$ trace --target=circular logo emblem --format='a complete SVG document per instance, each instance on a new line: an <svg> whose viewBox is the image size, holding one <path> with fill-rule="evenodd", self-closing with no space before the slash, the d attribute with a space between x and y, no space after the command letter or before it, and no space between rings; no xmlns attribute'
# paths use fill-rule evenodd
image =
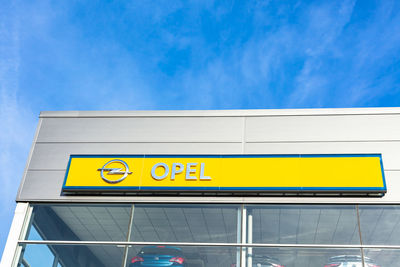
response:
<svg viewBox="0 0 400 267"><path fill-rule="evenodd" d="M122 160L116 159L114 159L109 161L101 168L97 170L100 171L100 175L101 177L105 182L113 184L118 183L122 181L130 174L133 172L129 172L129 168L127 164L127 163ZM115 180L107 178L105 177L109 175L121 175L123 176ZM115 163L121 164L123 167L121 168L115 167L117 165ZM106 173L107 171L106 176L105 175L105 171ZM113 166L115 166L114 167L110 167Z"/></svg>

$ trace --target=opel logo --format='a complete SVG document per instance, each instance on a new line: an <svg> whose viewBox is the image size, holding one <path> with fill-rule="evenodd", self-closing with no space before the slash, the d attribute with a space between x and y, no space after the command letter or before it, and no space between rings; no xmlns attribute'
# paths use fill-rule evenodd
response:
<svg viewBox="0 0 400 267"><path fill-rule="evenodd" d="M97 170L100 171L100 175L101 177L105 182L113 184L118 183L122 181L130 174L133 172L129 172L129 168L127 164L127 163L122 160L116 159L114 159L109 161L101 168ZM107 172L106 175L122 175L122 177L116 180L110 180L105 177L104 172ZM123 165L123 168L108 168L106 167L113 163L119 163Z"/></svg>

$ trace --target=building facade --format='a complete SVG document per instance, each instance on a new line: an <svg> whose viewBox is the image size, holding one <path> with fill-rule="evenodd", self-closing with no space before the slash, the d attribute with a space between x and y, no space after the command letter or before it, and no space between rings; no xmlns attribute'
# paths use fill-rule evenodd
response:
<svg viewBox="0 0 400 267"><path fill-rule="evenodd" d="M400 108L368 108L361 109L247 110L204 111L88 111L42 112L27 164L16 199L17 207L0 266L89 266L193 266L319 267L378 267L400 266Z"/></svg>

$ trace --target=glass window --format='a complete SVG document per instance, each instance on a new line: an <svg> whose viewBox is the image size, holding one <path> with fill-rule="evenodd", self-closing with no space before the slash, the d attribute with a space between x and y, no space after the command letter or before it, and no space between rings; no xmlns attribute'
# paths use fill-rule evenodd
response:
<svg viewBox="0 0 400 267"><path fill-rule="evenodd" d="M238 242L238 238L237 234L238 230L238 212L240 210L238 205L152 205L136 204L134 208L133 224L131 236L131 241L168 242L204 242L227 243L234 243Z"/></svg>
<svg viewBox="0 0 400 267"><path fill-rule="evenodd" d="M33 266L53 267L54 265L53 264L55 260L55 257L53 253L48 246L44 245L46 246L34 246L30 247L30 249L25 251L23 258L21 258L20 266L26 267ZM31 228L31 236L36 237L34 238L40 239L40 237L38 233L35 228Z"/></svg>
<svg viewBox="0 0 400 267"><path fill-rule="evenodd" d="M240 255L240 249L235 247L211 247L195 246L191 247L187 246L137 246L128 248L129 249L127 266L131 267L138 266L152 266L197 267L229 267L239 265ZM142 265L137 265L140 261Z"/></svg>
<svg viewBox="0 0 400 267"><path fill-rule="evenodd" d="M40 205L33 205L33 211L27 235L27 240L92 241L109 241L160 242L184 242L197 243L192 246L178 245L130 245L113 243L108 245L94 244L89 245L77 244L62 245L42 244L21 245L22 249L19 266L39 266L78 267L119 266L134 267L144 262L150 266L159 266L161 261L174 266L195 267L216 266L239 267L241 262L247 263L242 267L309 267L340 266L362 267L362 260L359 248L309 248L277 246L281 244L289 244L360 245L360 240L356 205L301 205L293 204L245 205L243 212L246 221L245 242L252 244L278 244L273 247L242 247L216 245L212 247L200 245L203 243L241 243L242 222L242 205L220 204L101 204ZM382 267L397 266L400 259L400 249L389 249L373 248L374 245L400 245L400 205L359 205L360 227L363 244L372 246L364 250L364 267Z"/></svg>
<svg viewBox="0 0 400 267"><path fill-rule="evenodd" d="M58 245L28 244L23 247L18 267L23 267L27 266L34 267L56 266L71 267L94 267L117 266L123 266L124 247L112 246L97 246L93 245L89 246L83 245ZM49 251L51 251L52 257L49 256Z"/></svg>
<svg viewBox="0 0 400 267"><path fill-rule="evenodd" d="M322 267L326 266L335 267L362 267L361 260L361 253L360 249L335 249L327 248L329 249L309 248L248 248L246 259L246 267L253 267Z"/></svg>
<svg viewBox="0 0 400 267"><path fill-rule="evenodd" d="M131 209L132 205L125 205L112 204L108 205L34 205L33 210L31 224L36 230L36 232L28 231L27 240L64 240L75 241L79 240L96 241L126 241L127 239Z"/></svg>
<svg viewBox="0 0 400 267"><path fill-rule="evenodd" d="M400 205L359 205L360 223L361 233L363 244L374 245L400 245Z"/></svg>
<svg viewBox="0 0 400 267"><path fill-rule="evenodd" d="M34 205L31 223L31 228L35 228L36 232L28 231L27 240L34 240L103 241L127 241L128 232L131 214L133 218L130 240L135 241L162 242L209 242L232 243L238 242L238 219L240 206L236 205L165 205L161 204L153 205L140 204L136 205L125 205L111 204L109 205Z"/></svg>
<svg viewBox="0 0 400 267"><path fill-rule="evenodd" d="M247 213L248 219L247 228L253 233L248 238L248 243L307 244L360 244L356 209L354 205L277 205L255 205L253 206L247 206Z"/></svg>
<svg viewBox="0 0 400 267"><path fill-rule="evenodd" d="M239 266L240 249L235 247L198 247L156 246L129 246L126 259L124 256L126 246L100 245L56 245L30 244L23 247L21 258L19 266L42 267L46 266L81 267L93 267L124 266L128 267L143 266L157 266L194 267L224 267ZM48 256L49 250L52 257Z"/></svg>
<svg viewBox="0 0 400 267"><path fill-rule="evenodd" d="M385 267L398 266L400 261L400 250L398 249L378 249L374 248L376 249L364 249L365 260L366 264L367 267Z"/></svg>

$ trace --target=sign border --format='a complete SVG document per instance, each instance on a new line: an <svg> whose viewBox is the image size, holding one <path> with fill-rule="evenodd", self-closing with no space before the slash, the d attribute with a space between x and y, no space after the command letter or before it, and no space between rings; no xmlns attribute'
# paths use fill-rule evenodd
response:
<svg viewBox="0 0 400 267"><path fill-rule="evenodd" d="M62 192L86 192L90 191L117 192L152 192L156 191L171 192L177 191L178 192L224 192L243 193L248 192L273 193L350 193L381 193L385 194L387 191L385 175L383 165L382 154L378 153L374 154L367 154L223 154L213 155L207 154L203 155L199 154L164 154L102 154L72 154L70 155L62 187ZM120 158L118 157L127 158L312 158L335 157L378 157L380 160L381 171L383 183L383 187L162 187L138 186L120 187L116 186L110 187L104 186L66 186L66 183L72 158Z"/></svg>

